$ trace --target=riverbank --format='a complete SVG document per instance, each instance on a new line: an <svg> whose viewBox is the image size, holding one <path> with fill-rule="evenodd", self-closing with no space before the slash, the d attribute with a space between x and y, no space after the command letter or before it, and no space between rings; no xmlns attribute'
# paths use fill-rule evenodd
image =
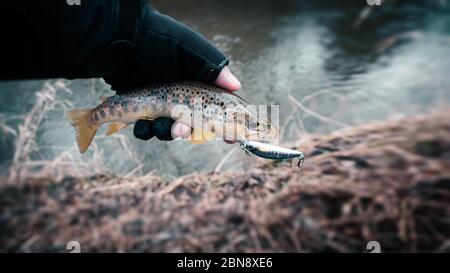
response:
<svg viewBox="0 0 450 273"><path fill-rule="evenodd" d="M68 241L79 241L82 252L98 251L153 252L267 252L327 251L348 252L365 252L368 241L379 241L382 251L450 251L450 137L450 112L444 111L436 114L414 118L405 118L361 126L323 136L311 137L296 148L305 151L306 161L302 168L291 167L288 163L265 161L244 173L232 174L192 174L169 181L152 173L138 177L116 177L109 175L99 175L89 178L67 177L58 182L40 179L14 184L5 184L0 186L0 251L36 251L65 252Z"/></svg>

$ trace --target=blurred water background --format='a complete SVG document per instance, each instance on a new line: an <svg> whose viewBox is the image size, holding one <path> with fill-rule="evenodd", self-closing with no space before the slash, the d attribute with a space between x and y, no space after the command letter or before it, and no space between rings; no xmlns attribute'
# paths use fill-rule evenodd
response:
<svg viewBox="0 0 450 273"><path fill-rule="evenodd" d="M417 1L385 1L379 6L368 6L365 0L325 1L309 0L226 0L155 0L150 2L158 9L198 30L226 53L232 60L231 70L242 80L243 87L239 94L255 105L280 105L280 125L283 133L281 143L299 143L304 136L329 132L338 129L397 116L412 116L448 105L450 101L450 2L443 0ZM96 106L101 96L114 94L101 79L0 82L0 164L2 174L6 174L12 164L25 160L51 161L64 156L80 162L99 161L112 173L127 174L134 171L143 173L153 170L162 175L177 176L197 171L213 171L226 155L235 148L220 169L226 171L242 170L254 162L254 158L248 158L234 146L217 141L201 145L192 145L182 141L162 142L155 140L145 142L132 138L132 128L125 129L118 138L99 138L95 140L96 151L80 155L75 147L75 133L63 115L64 108L82 108ZM47 108L42 118L36 118L36 103L40 100L52 100L52 107ZM25 146L30 142L26 157L17 153L17 145ZM35 134L26 134L25 129L35 126ZM23 121L35 106L33 114L34 118ZM35 96L37 91L44 91L44 98ZM53 96L45 99L50 87ZM85 165L85 173L95 172ZM37 162L33 167L41 168Z"/></svg>

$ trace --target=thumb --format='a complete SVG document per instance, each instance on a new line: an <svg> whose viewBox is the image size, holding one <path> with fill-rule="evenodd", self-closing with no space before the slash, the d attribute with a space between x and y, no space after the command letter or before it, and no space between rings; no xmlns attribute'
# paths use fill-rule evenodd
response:
<svg viewBox="0 0 450 273"><path fill-rule="evenodd" d="M239 80L232 74L228 66L225 66L221 71L215 82L215 85L226 89L230 91L235 91L240 89L241 88L241 84Z"/></svg>

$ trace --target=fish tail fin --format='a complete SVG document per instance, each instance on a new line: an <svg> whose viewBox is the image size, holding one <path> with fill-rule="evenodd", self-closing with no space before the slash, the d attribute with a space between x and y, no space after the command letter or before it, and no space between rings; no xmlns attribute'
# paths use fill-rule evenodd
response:
<svg viewBox="0 0 450 273"><path fill-rule="evenodd" d="M93 125L90 121L90 116L92 112L92 109L76 109L65 112L72 126L75 128L76 134L76 139L79 150L83 154L88 148L97 131L98 127Z"/></svg>

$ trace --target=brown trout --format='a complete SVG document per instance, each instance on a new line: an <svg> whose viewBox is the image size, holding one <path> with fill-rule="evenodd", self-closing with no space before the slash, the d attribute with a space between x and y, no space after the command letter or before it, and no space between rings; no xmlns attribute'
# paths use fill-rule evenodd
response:
<svg viewBox="0 0 450 273"><path fill-rule="evenodd" d="M171 117L190 126L193 130L190 139L192 143L200 144L213 139L222 139L238 141L252 140L270 142L278 137L278 129L271 123L266 114L260 111L240 97L221 88L198 82L188 82L153 85L121 95L115 95L105 99L101 104L92 109L79 109L71 110L66 113L69 120L76 131L76 139L79 150L82 154L87 150L101 124L110 123L107 134L110 135L141 119L153 120L159 117Z"/></svg>

